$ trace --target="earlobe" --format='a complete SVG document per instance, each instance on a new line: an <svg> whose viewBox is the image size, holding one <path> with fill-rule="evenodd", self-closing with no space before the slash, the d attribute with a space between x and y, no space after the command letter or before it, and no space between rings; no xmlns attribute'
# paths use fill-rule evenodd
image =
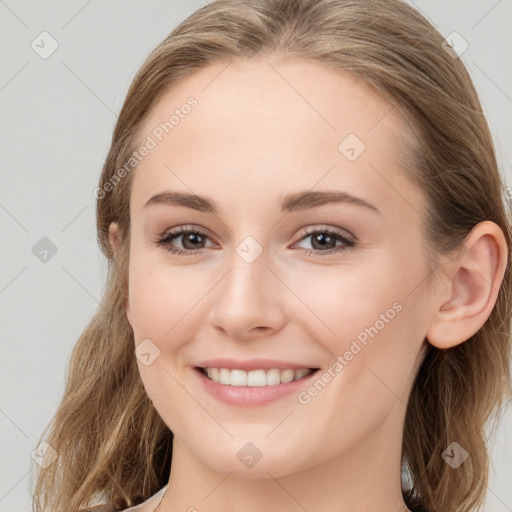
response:
<svg viewBox="0 0 512 512"><path fill-rule="evenodd" d="M457 250L458 257L446 263L446 276L449 281L444 295L440 297L426 335L429 342L438 348L446 349L457 345L467 340L477 332L488 319L495 305L506 268L508 253L506 242L501 228L491 221L485 221L476 225L468 235L464 243L464 251Z"/></svg>

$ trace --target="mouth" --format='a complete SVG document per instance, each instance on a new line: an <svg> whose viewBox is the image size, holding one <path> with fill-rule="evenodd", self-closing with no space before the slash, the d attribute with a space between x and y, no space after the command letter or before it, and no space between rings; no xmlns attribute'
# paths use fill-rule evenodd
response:
<svg viewBox="0 0 512 512"><path fill-rule="evenodd" d="M207 367L198 367L193 368L208 379L218 384L235 387L273 387L288 383L305 379L319 370L319 368L315 368L281 369L277 368L265 369L256 369L248 371L242 369L238 369Z"/></svg>

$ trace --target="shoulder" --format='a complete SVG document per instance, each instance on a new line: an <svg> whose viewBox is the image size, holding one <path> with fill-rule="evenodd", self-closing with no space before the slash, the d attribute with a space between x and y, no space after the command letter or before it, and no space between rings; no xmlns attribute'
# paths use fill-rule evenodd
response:
<svg viewBox="0 0 512 512"><path fill-rule="evenodd" d="M111 506L107 505L96 505L98 506L87 507L89 508L80 509L79 512L115 512Z"/></svg>
<svg viewBox="0 0 512 512"><path fill-rule="evenodd" d="M150 502L150 500L132 507L118 511L109 505L98 505L90 507L85 508L81 508L78 512L135 512L143 512L146 508Z"/></svg>

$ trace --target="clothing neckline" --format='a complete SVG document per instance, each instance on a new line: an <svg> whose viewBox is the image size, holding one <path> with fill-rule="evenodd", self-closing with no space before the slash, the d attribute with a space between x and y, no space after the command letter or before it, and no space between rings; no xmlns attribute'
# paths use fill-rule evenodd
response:
<svg viewBox="0 0 512 512"><path fill-rule="evenodd" d="M168 485L166 485L158 491L152 496L145 501L139 504L123 510L122 512L153 512L153 509L149 508L150 504L151 505L157 506L159 502L159 498L161 499Z"/></svg>

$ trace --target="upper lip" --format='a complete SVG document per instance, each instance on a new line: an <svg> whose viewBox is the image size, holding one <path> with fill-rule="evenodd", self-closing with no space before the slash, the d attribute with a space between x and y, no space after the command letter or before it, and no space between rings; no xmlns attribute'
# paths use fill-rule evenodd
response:
<svg viewBox="0 0 512 512"><path fill-rule="evenodd" d="M198 362L195 367L208 368L216 368L239 369L247 371L261 369L300 369L305 368L314 369L318 369L318 367L314 367L308 364L295 363L281 360L263 359L253 359L244 361L225 358L217 358Z"/></svg>

